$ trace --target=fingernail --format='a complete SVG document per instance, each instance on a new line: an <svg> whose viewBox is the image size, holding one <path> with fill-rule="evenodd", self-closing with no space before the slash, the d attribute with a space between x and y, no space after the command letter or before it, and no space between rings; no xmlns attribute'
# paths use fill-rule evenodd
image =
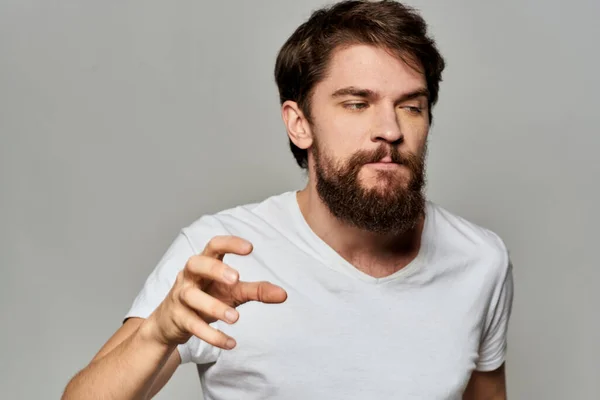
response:
<svg viewBox="0 0 600 400"><path fill-rule="evenodd" d="M230 270L225 270L224 272L224 276L226 280L233 283L237 281L237 275L234 271Z"/></svg>
<svg viewBox="0 0 600 400"><path fill-rule="evenodd" d="M232 323L235 322L236 318L236 312L230 309L225 312L225 316L227 320L228 321Z"/></svg>
<svg viewBox="0 0 600 400"><path fill-rule="evenodd" d="M233 349L235 347L236 343L233 339L229 338L231 339L228 339L226 343L226 347L229 349Z"/></svg>

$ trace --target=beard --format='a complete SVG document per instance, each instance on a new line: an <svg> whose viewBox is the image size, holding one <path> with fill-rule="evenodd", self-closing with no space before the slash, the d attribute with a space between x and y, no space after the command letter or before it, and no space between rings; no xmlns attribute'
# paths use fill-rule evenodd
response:
<svg viewBox="0 0 600 400"><path fill-rule="evenodd" d="M379 234L400 234L416 228L425 210L425 162L427 150L426 145L421 157L408 153L400 153L396 147L383 144L375 151L357 151L346 163L336 163L326 154L316 141L312 147L316 176L316 187L318 195L333 215L341 221L363 230ZM406 171L400 171L396 168L376 171L376 181L370 188L360 183L359 173L365 164L377 162L387 156L391 156L392 162L406 167L409 173L407 180Z"/></svg>

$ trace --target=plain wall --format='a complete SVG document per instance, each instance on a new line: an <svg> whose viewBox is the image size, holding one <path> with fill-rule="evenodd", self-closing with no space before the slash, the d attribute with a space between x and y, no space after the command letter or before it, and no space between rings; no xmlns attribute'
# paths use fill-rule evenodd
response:
<svg viewBox="0 0 600 400"><path fill-rule="evenodd" d="M289 152L272 74L276 52L292 32L323 0L226 1L176 0L89 1L5 0L0 2L0 201L1 397L7 399L58 399L69 378L87 363L118 325L146 278L181 227L206 214L303 186L304 178ZM516 292L509 336L508 377L509 398L531 400L598 399L600 391L600 350L598 240L599 164L596 158L600 144L598 125L600 2L595 0L549 1L416 0L411 3L421 9L447 61L430 142L429 197L445 207L500 234L510 248L515 267ZM200 387L193 365L182 366L158 398L200 399Z"/></svg>

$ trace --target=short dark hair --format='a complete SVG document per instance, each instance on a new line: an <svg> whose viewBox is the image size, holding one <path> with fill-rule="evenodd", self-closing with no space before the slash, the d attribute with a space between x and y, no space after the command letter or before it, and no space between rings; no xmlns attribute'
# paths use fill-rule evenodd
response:
<svg viewBox="0 0 600 400"><path fill-rule="evenodd" d="M428 35L426 22L413 8L394 1L345 0L313 12L308 20L298 27L283 45L277 56L274 74L279 93L281 105L288 100L296 102L310 123L311 120L310 100L314 86L324 78L332 53L339 45L366 44L388 49L409 64L423 72L429 93L429 119L432 120L431 108L437 101L442 72L445 66L445 61L437 49L434 40ZM290 148L299 166L305 170L308 166L308 151L298 148L290 139Z"/></svg>

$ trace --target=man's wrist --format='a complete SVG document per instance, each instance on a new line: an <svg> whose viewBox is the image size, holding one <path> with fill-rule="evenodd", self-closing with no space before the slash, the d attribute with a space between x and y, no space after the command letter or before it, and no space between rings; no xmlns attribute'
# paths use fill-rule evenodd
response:
<svg viewBox="0 0 600 400"><path fill-rule="evenodd" d="M157 326L154 320L150 317L142 322L137 330L136 335L140 341L146 345L148 345L166 352L171 353L178 345L174 343L169 343L160 335L160 331Z"/></svg>

